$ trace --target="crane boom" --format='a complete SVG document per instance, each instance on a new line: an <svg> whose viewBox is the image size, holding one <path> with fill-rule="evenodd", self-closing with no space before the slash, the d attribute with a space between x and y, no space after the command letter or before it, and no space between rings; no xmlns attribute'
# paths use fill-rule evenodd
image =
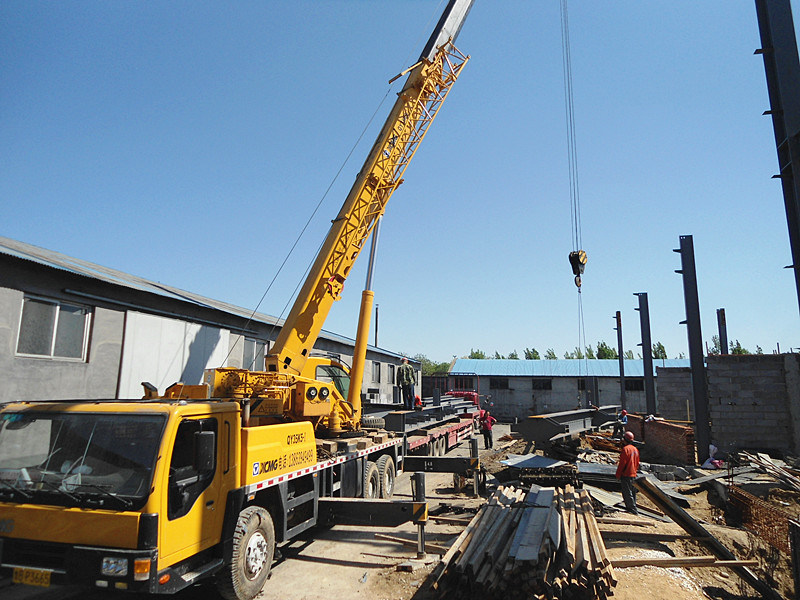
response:
<svg viewBox="0 0 800 600"><path fill-rule="evenodd" d="M339 299L345 281L355 260L360 253L393 192L402 182L402 175L468 58L456 49L453 43L474 0L451 0L424 49L419 61L411 68L408 78L337 217L333 222L325 241L267 359L267 371L296 375L300 374L334 301Z"/></svg>

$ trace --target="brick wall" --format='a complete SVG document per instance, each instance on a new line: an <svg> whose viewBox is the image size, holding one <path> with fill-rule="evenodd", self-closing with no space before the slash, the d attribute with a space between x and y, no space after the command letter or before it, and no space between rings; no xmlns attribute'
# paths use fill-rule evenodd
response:
<svg viewBox="0 0 800 600"><path fill-rule="evenodd" d="M795 453L798 449L798 413L800 409L797 405L798 354L780 355L707 356L707 372L709 396L709 409L712 428L712 442L722 450L752 449L773 450L782 453Z"/></svg>
<svg viewBox="0 0 800 600"><path fill-rule="evenodd" d="M660 420L646 422L642 416L634 415L628 415L628 430L633 432L636 439L645 443L646 450L644 458L649 461L683 465L696 465L695 441L693 428L691 427Z"/></svg>

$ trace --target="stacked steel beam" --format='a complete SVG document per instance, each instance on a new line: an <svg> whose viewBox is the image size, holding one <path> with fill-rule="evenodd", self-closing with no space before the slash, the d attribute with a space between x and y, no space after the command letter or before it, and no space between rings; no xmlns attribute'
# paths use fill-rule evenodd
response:
<svg viewBox="0 0 800 600"><path fill-rule="evenodd" d="M512 487L500 488L483 507L452 546L433 575L433 584L442 591L442 597L459 598L549 598L577 599L602 598L610 594L616 580L595 520L588 494L569 486L565 488L539 488L534 485L528 493Z"/></svg>

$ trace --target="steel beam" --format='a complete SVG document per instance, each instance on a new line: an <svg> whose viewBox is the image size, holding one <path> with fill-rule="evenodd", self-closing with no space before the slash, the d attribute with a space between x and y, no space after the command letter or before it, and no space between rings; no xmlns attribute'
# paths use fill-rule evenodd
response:
<svg viewBox="0 0 800 600"><path fill-rule="evenodd" d="M403 458L403 472L426 472L449 473L462 473L468 470L481 468L480 467L478 458L464 457L442 457L420 456L407 456Z"/></svg>
<svg viewBox="0 0 800 600"><path fill-rule="evenodd" d="M427 502L388 500L378 500L355 498L325 497L318 500L319 516L322 523L328 522L334 524L385 527L394 527L407 522L424 523L427 519L428 506Z"/></svg>
<svg viewBox="0 0 800 600"><path fill-rule="evenodd" d="M600 407L596 409L583 409L531 416L511 426L511 431L521 434L524 439L529 442L539 443L552 442L576 436L585 431L589 431L615 420L618 405Z"/></svg>

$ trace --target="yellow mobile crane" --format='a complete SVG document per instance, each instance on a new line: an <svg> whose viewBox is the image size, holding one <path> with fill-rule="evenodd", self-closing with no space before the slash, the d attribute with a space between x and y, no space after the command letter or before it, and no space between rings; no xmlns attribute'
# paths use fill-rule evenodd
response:
<svg viewBox="0 0 800 600"><path fill-rule="evenodd" d="M328 312L339 295L352 267L424 135L467 60L452 44L474 0L450 0L417 63L407 70L408 77L336 220L261 372L232 369L211 369L201 385L174 384L162 395L148 384L142 400L20 402L0 409L0 569L18 583L43 586L64 583L155 593L174 593L203 577L215 576L221 595L233 600L252 600L264 586L277 545L318 524L324 503L351 497L391 498L395 469L402 468L414 444L424 443L437 455L471 434L473 414L467 410L439 428L410 440L402 427L399 435L380 430L355 442L340 439L341 432L358 432L361 427L360 387L365 345L355 352L353 373L333 360L309 356ZM405 503L402 520L424 521L427 507L424 503ZM378 503L360 510L381 510ZM365 341L363 320L358 340Z"/></svg>

